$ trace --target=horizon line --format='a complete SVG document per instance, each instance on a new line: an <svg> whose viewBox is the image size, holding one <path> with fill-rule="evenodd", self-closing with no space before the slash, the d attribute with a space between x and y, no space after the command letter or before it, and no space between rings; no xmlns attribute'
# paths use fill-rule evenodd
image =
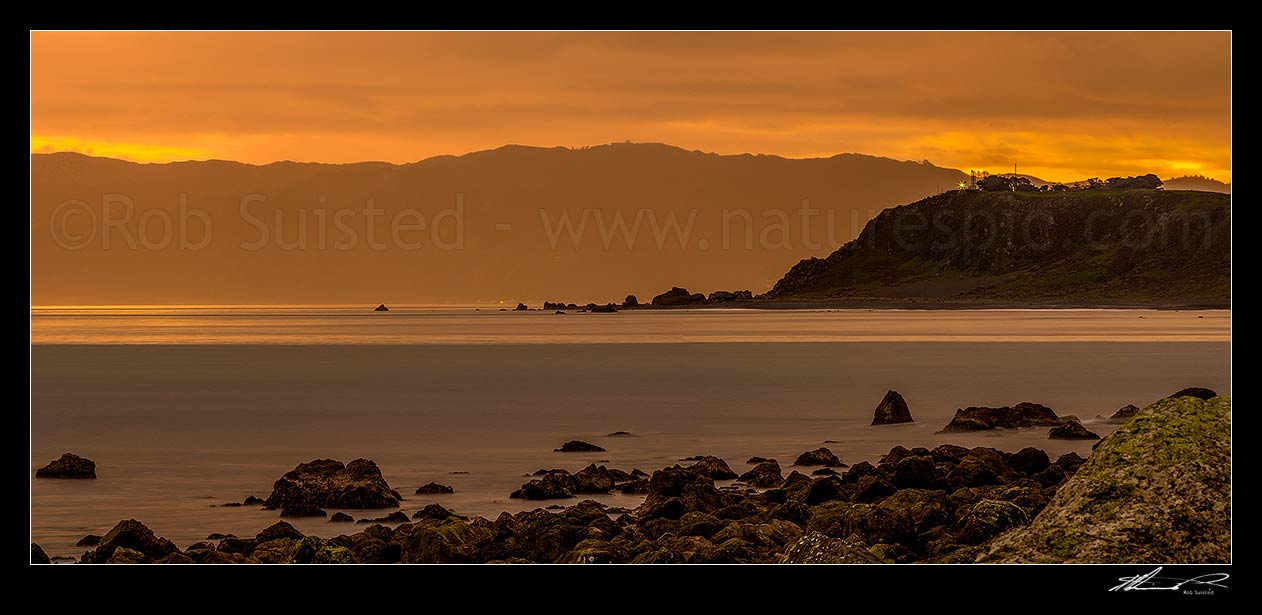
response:
<svg viewBox="0 0 1262 615"><path fill-rule="evenodd" d="M336 166L373 165L385 165L393 167L403 167L416 165L439 159L452 158L456 159L514 148L533 150L561 150L576 152L599 148L626 146L658 146L686 153L725 158L752 157L763 157L791 161L829 160L841 157L852 156L887 160L904 164L915 164L969 175L962 169L939 165L927 159L918 160L905 160L881 155L856 152L840 152L829 155L795 157L779 154L755 152L745 152L730 154L694 149L657 141L636 142L626 141L577 146L555 145L550 146L509 143L492 148L473 150L458 154L438 154L407 162L394 162L383 160L363 160L351 162L329 162L286 159L262 163L257 163L221 158L190 159L145 162L73 150L31 151L30 156L76 155L95 159L116 161L128 164L160 166L195 163L227 163L259 168L287 164ZM1183 175L1172 175L1168 179L1201 178L1229 186L1231 182L1200 173L1190 173ZM1086 180L1059 181L1047 180L1035 175L1019 174L1049 183L1060 183L1069 184ZM1010 175L1010 173L993 173L997 175Z"/></svg>

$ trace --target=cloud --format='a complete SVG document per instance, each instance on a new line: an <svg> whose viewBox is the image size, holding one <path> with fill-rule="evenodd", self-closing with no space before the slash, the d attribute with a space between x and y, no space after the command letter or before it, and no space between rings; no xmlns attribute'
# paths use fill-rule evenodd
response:
<svg viewBox="0 0 1262 615"><path fill-rule="evenodd" d="M1230 33L488 33L36 33L32 34L32 145L67 139L150 156L187 156L204 149L206 156L256 162L287 158L339 162L374 159L404 162L443 153L459 153L506 144L581 145L625 140L658 141L723 153L757 152L799 157L853 151L962 166L994 165L998 171L1019 157L1055 179L1167 168L1195 168L1230 181Z"/></svg>

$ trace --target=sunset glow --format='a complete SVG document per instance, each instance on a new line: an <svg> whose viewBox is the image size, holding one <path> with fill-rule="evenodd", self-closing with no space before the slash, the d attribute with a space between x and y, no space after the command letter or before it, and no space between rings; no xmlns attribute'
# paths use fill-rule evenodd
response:
<svg viewBox="0 0 1262 615"><path fill-rule="evenodd" d="M1154 172L1164 177L1194 173L1230 182L1230 33L40 33L32 33L32 152L72 151L144 162L218 158L261 164L281 160L340 162L379 160L400 163L515 144L576 147L613 142L658 142L723 154L765 153L797 158L855 152L1002 173L1018 162L1022 172L1060 181Z"/></svg>

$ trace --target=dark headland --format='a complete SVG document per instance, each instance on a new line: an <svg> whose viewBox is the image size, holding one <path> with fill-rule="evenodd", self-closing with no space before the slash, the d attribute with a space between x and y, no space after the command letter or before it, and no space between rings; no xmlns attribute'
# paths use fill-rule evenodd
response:
<svg viewBox="0 0 1262 615"><path fill-rule="evenodd" d="M623 309L720 308L794 309L851 308L938 309L1015 308L1092 308L1215 309L1230 308L1231 195L1211 192L1142 189L1138 190L1083 190L1060 192L989 192L978 190L951 191L883 211L868 223L858 237L826 257L804 259L787 271L768 292L756 296L746 291L717 291L708 295L674 287L646 303L624 303Z"/></svg>

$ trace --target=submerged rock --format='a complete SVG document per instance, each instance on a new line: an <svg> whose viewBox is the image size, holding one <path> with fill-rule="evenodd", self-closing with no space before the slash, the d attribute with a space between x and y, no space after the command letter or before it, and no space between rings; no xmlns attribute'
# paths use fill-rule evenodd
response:
<svg viewBox="0 0 1262 615"><path fill-rule="evenodd" d="M1129 404L1120 408L1107 418L1106 422L1113 424L1119 424L1124 423L1136 414L1139 410L1139 408Z"/></svg>
<svg viewBox="0 0 1262 615"><path fill-rule="evenodd" d="M1049 430L1048 439L1079 439L1096 440L1101 439L1099 435L1086 429L1079 421L1072 419L1067 419Z"/></svg>
<svg viewBox="0 0 1262 615"><path fill-rule="evenodd" d="M417 488L414 494L449 494L454 493L454 488L434 482L430 482Z"/></svg>
<svg viewBox="0 0 1262 615"><path fill-rule="evenodd" d="M368 459L357 459L347 464L331 459L323 459L300 464L275 482L271 493L265 503L265 509L287 509L294 513L312 513L322 507L349 509L373 509L397 507L402 497L388 485L376 464Z"/></svg>
<svg viewBox="0 0 1262 615"><path fill-rule="evenodd" d="M94 461L69 453L65 453L59 458L52 461L42 468L36 470L35 478L77 479L96 479L96 465Z"/></svg>
<svg viewBox="0 0 1262 615"><path fill-rule="evenodd" d="M909 408L901 394L893 390L888 390L886 394L875 410L872 425L881 425L913 422Z"/></svg>
<svg viewBox="0 0 1262 615"><path fill-rule="evenodd" d="M582 452L606 452L605 448L589 443L575 440L565 442L562 446L554 450L554 452L563 452L567 453Z"/></svg>
<svg viewBox="0 0 1262 615"><path fill-rule="evenodd" d="M297 502L284 506L281 510L280 517L322 517L327 516L327 512L321 508L308 502Z"/></svg>
<svg viewBox="0 0 1262 615"><path fill-rule="evenodd" d="M510 498L531 500L562 499L573 498L576 487L574 478L563 471L553 471L538 479L532 480L524 484L517 490L510 494Z"/></svg>
<svg viewBox="0 0 1262 615"><path fill-rule="evenodd" d="M412 514L412 519L423 519L444 520L450 517L455 517L464 518L438 504L430 504Z"/></svg>
<svg viewBox="0 0 1262 615"><path fill-rule="evenodd" d="M793 465L798 466L813 466L840 467L844 466L839 458L828 448L822 447L811 451L805 452L798 456Z"/></svg>
<svg viewBox="0 0 1262 615"><path fill-rule="evenodd" d="M370 519L361 519L356 522L358 523L395 524L408 523L409 517L401 511L396 511L384 516Z"/></svg>
<svg viewBox="0 0 1262 615"><path fill-rule="evenodd" d="M983 562L1022 563L1141 563L1164 562L1195 563L1229 563L1231 559L1231 399L1222 396L1204 400L1192 395L1162 399L1148 406L1106 438L1093 451L1088 459L1059 489L1030 525L998 536L976 560Z"/></svg>

